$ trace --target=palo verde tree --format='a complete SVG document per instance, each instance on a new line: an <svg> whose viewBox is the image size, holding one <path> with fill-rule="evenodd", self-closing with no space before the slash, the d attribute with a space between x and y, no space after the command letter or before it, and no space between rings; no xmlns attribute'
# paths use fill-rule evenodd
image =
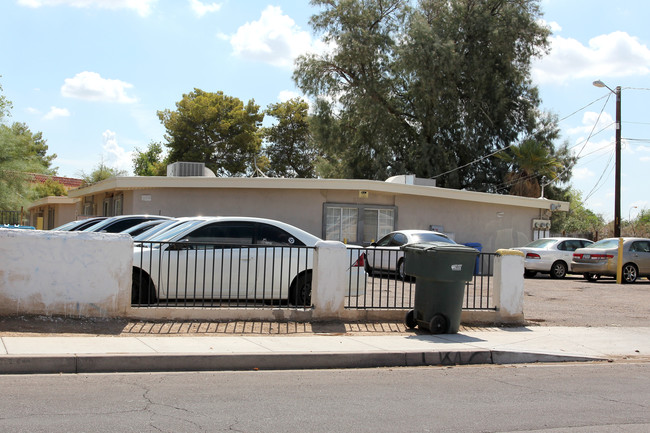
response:
<svg viewBox="0 0 650 433"><path fill-rule="evenodd" d="M103 158L100 161L90 173L86 173L83 171L80 172L80 176L83 180L86 185L93 184L112 177L122 176L126 176L128 174L126 170L122 170L115 167L111 167L105 164Z"/></svg>
<svg viewBox="0 0 650 433"><path fill-rule="evenodd" d="M547 50L549 30L538 23L541 16L537 0L350 0L312 0L312 4L321 8L321 12L311 17L311 25L332 48L329 52L302 56L298 60L293 79L305 93L331 106L316 112L320 119L319 132L341 130L341 135L315 135L331 173L377 179L396 174L413 173L420 177L436 178L440 186L493 192L504 180L509 165L497 158L480 158L519 142L534 131L539 100L537 89L532 85L530 74L531 60Z"/></svg>
<svg viewBox="0 0 650 433"><path fill-rule="evenodd" d="M260 154L261 142L259 130L264 114L259 112L259 106L252 100L245 104L238 98L225 95L221 92L213 93L196 89L188 94L184 94L182 100L176 103L176 111L167 110L158 111L158 117L166 128L165 145L169 148L168 161L172 163L177 161L202 162L218 176L234 176L250 174L254 171L255 158Z"/></svg>
<svg viewBox="0 0 650 433"><path fill-rule="evenodd" d="M137 176L166 176L166 162L163 157L163 149L161 144L156 142L151 142L145 151L140 151L137 147L134 152L132 160L134 165L134 174Z"/></svg>
<svg viewBox="0 0 650 433"><path fill-rule="evenodd" d="M272 176L287 177L312 178L316 176L314 163L318 155L312 144L308 111L309 107L307 102L299 98L295 98L288 101L269 105L264 113L276 119L276 123L272 126L263 129L263 136L266 142L265 154L269 162L267 174Z"/></svg>

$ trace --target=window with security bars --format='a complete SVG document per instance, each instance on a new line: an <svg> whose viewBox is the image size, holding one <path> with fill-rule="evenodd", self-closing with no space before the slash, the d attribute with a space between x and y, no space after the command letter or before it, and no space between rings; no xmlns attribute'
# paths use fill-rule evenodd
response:
<svg viewBox="0 0 650 433"><path fill-rule="evenodd" d="M369 244L394 230L396 209L392 207L384 207L357 205L342 205L326 204L324 216L324 236L326 240L333 240L350 243L361 244Z"/></svg>
<svg viewBox="0 0 650 433"><path fill-rule="evenodd" d="M326 214L325 230L326 234L326 240L334 240L344 242L357 242L358 209L346 207L327 207Z"/></svg>
<svg viewBox="0 0 650 433"><path fill-rule="evenodd" d="M391 209L364 209L364 235L362 241L365 243L371 243L381 238L392 231L394 227L394 211Z"/></svg>

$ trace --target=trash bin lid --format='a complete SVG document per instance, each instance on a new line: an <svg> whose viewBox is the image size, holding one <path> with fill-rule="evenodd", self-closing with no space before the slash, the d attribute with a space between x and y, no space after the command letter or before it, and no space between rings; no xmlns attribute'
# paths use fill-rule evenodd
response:
<svg viewBox="0 0 650 433"><path fill-rule="evenodd" d="M476 249L471 247L458 244L454 244L443 242L425 242L421 243L405 244L400 248L404 251L410 250L413 252L429 252L433 253L440 252L466 253L475 254L479 252Z"/></svg>

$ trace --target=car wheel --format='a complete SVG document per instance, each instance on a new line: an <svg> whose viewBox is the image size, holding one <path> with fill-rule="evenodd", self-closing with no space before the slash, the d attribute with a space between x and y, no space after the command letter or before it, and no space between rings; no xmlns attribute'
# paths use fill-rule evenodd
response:
<svg viewBox="0 0 650 433"><path fill-rule="evenodd" d="M623 266L622 271L622 282L625 283L633 283L637 280L638 274L638 270L636 266L632 263L628 263Z"/></svg>
<svg viewBox="0 0 650 433"><path fill-rule="evenodd" d="M599 279L599 275L591 273L584 273L583 276L585 279L591 282L594 282L598 280Z"/></svg>
<svg viewBox="0 0 650 433"><path fill-rule="evenodd" d="M567 265L562 261L556 261L552 266L550 272L550 273L551 278L560 279L558 278L563 278L566 276L567 270Z"/></svg>
<svg viewBox="0 0 650 433"><path fill-rule="evenodd" d="M306 308L311 306L312 275L312 271L306 271L296 277L291 286L289 296L289 304L293 306Z"/></svg>
<svg viewBox="0 0 650 433"><path fill-rule="evenodd" d="M536 276L537 274L537 272L535 271L525 270L524 273L524 277L527 278L532 278Z"/></svg>
<svg viewBox="0 0 650 433"><path fill-rule="evenodd" d="M367 256L366 256L364 264L365 271L367 274L367 275L372 277L374 272L373 268L369 265L368 261Z"/></svg>
<svg viewBox="0 0 650 433"><path fill-rule="evenodd" d="M155 304L157 300L155 287L149 275L141 269L135 268L134 267L132 275L132 305L148 305Z"/></svg>
<svg viewBox="0 0 650 433"><path fill-rule="evenodd" d="M414 310L410 310L406 313L404 322L407 328L410 329L414 329L417 325L417 323L415 319L415 315Z"/></svg>
<svg viewBox="0 0 650 433"><path fill-rule="evenodd" d="M404 271L404 260L402 259L398 260L397 269L398 276L400 280L404 280L406 279L406 275Z"/></svg>
<svg viewBox="0 0 650 433"><path fill-rule="evenodd" d="M437 313L432 318L429 324L429 329L431 333L436 334L446 333L449 327L449 323L447 319L443 314Z"/></svg>

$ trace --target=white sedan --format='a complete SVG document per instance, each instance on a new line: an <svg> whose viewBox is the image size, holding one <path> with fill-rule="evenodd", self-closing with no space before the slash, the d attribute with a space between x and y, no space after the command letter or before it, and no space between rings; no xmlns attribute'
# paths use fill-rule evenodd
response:
<svg viewBox="0 0 650 433"><path fill-rule="evenodd" d="M169 300L225 300L288 301L291 305L307 307L311 305L311 284L313 264L313 248L320 239L294 226L270 219L239 217L204 217L198 220L188 221L134 245L132 304L148 304ZM366 280L362 260L352 257L348 271L352 296L364 293Z"/></svg>
<svg viewBox="0 0 650 433"><path fill-rule="evenodd" d="M594 243L590 240L579 238L558 237L556 238L540 238L522 247L514 249L525 253L524 264L524 275L528 278L534 277L538 273L549 273L551 278L564 278L566 274L574 272L571 266L574 251L579 248L584 248Z"/></svg>
<svg viewBox="0 0 650 433"><path fill-rule="evenodd" d="M426 230L401 230L392 232L386 235L378 241L371 244L366 250L366 270L369 275L384 273L394 273L401 279L405 279L404 266L404 253L401 249L402 245L427 242L441 242L455 244L455 242L443 233Z"/></svg>

